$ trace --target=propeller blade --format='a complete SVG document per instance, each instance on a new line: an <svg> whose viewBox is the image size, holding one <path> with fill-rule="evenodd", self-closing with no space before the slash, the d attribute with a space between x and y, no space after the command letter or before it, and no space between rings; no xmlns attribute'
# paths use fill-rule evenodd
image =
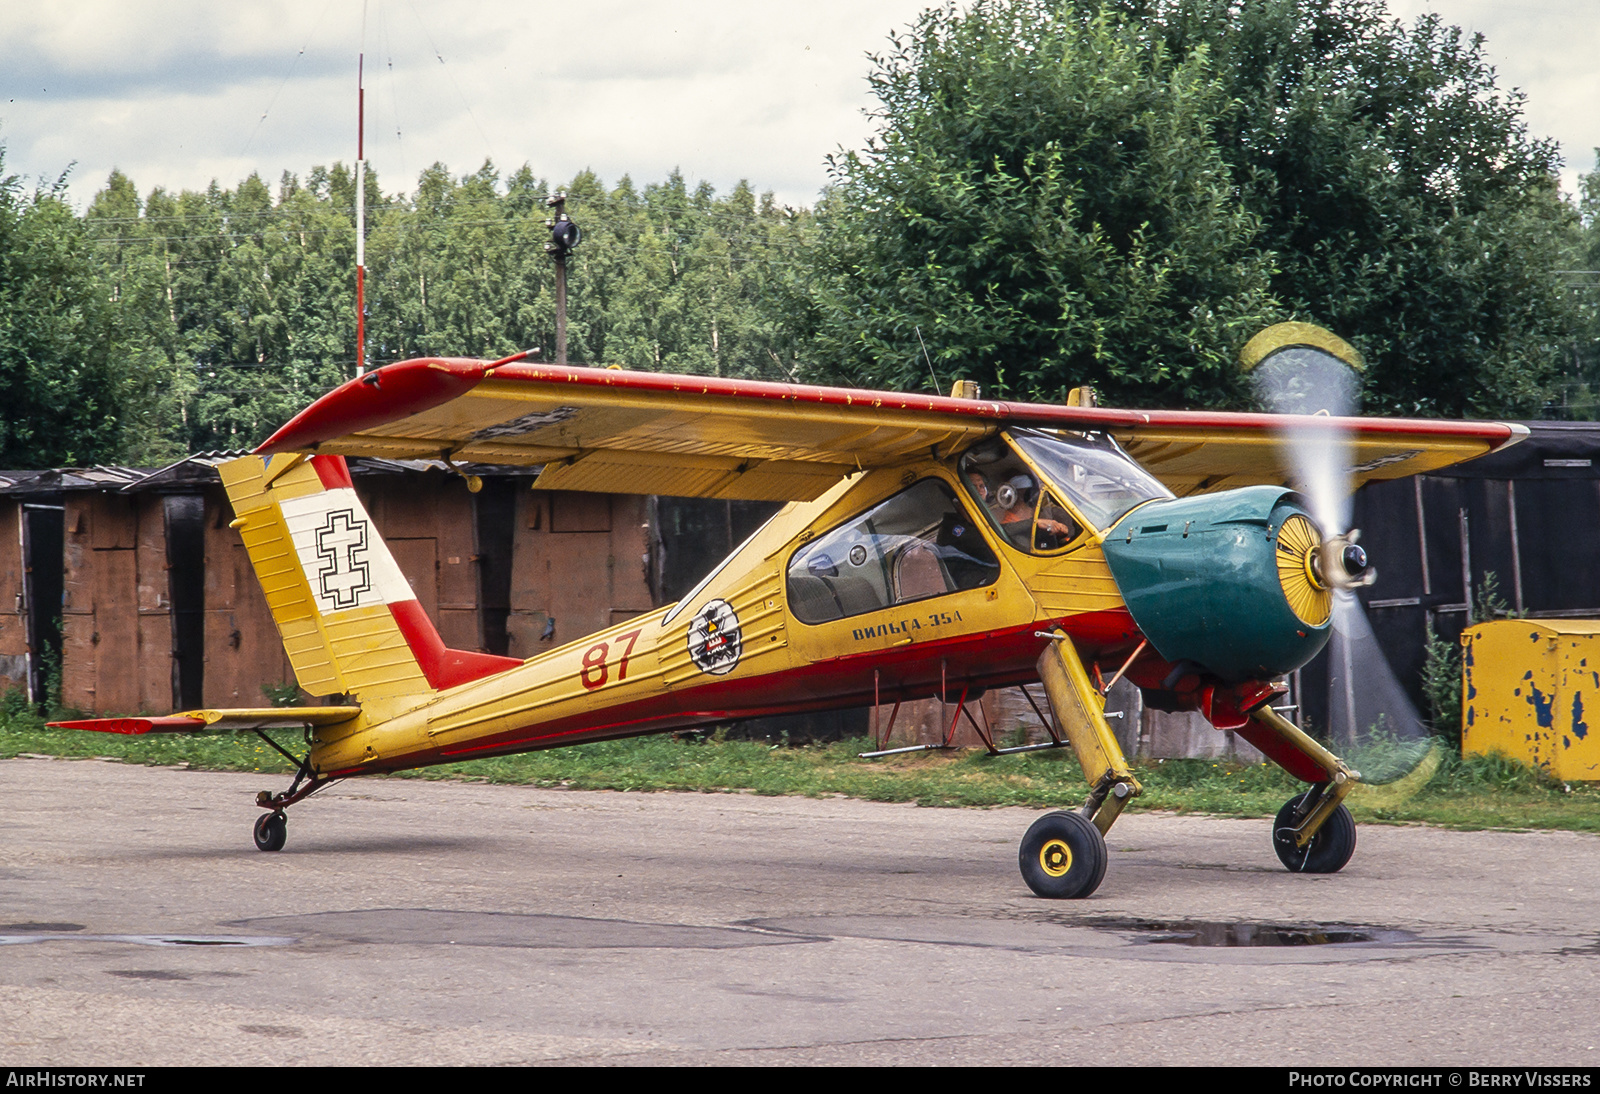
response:
<svg viewBox="0 0 1600 1094"><path fill-rule="evenodd" d="M1311 563L1324 587L1333 589L1332 632L1327 649L1329 681L1328 727L1319 727L1369 781L1407 787L1406 795L1420 786L1430 755L1437 766L1428 730L1387 661L1354 590L1372 584L1378 574L1359 543L1360 530L1352 529L1351 448L1347 433L1302 430L1282 434L1295 470L1297 488L1306 496L1324 538ZM1362 361L1354 349L1331 333L1305 324L1280 324L1258 334L1240 356L1261 401L1274 413L1351 416L1359 410Z"/></svg>

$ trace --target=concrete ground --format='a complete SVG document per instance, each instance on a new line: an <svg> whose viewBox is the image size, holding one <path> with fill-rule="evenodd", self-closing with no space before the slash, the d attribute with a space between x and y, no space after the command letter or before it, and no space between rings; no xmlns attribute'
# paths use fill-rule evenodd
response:
<svg viewBox="0 0 1600 1094"><path fill-rule="evenodd" d="M1338 876L1292 876L1277 864L1264 822L1136 813L1117 822L1105 884L1085 902L1037 900L1017 874L1016 843L1037 814L757 796L580 792L387 779L341 784L291 809L287 849L267 855L252 848L253 794L284 780L86 761L21 759L0 762L0 1062L11 1065L676 1063L833 1064L1596 1064L1600 1042L1600 837L1567 833L1463 833L1416 827L1362 826L1354 861ZM1271 927L1359 929L1373 941L1331 945L1197 946L1167 941L1186 925L1214 940Z"/></svg>

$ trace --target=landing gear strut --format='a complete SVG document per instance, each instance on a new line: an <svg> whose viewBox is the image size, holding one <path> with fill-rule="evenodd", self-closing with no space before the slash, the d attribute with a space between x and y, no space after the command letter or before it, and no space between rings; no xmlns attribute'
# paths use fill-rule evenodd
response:
<svg viewBox="0 0 1600 1094"><path fill-rule="evenodd" d="M1053 899L1072 899L1090 896L1103 880L1109 859L1104 836L1127 803L1141 790L1106 719L1104 695L1094 687L1069 637L1058 629L1037 664L1053 716L1052 739L1057 738L1056 727L1063 729L1092 787L1080 811L1048 813L1031 826L1019 847L1019 866L1024 879L1036 895Z"/></svg>
<svg viewBox="0 0 1600 1094"><path fill-rule="evenodd" d="M286 791L276 794L264 790L257 794L256 805L270 811L257 818L253 831L254 843L258 850L272 852L282 850L286 841L286 808L337 780L324 777L311 769L309 754L304 760L295 756L258 728L255 733L266 743L296 766L295 777Z"/></svg>
<svg viewBox="0 0 1600 1094"><path fill-rule="evenodd" d="M1356 826L1343 800L1361 776L1264 703L1250 715L1261 732L1250 733L1247 738L1280 763L1309 781L1319 772L1322 776L1310 789L1287 802L1275 817L1272 833L1273 847L1281 862L1292 872L1328 874L1340 871L1351 859L1356 845ZM1291 766L1289 764L1312 765L1303 774Z"/></svg>

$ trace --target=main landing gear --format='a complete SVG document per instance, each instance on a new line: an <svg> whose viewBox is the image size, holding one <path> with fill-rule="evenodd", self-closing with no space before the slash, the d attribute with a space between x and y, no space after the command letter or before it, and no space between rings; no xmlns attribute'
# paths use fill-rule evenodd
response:
<svg viewBox="0 0 1600 1094"><path fill-rule="evenodd" d="M1088 818L1078 812L1054 812L1042 817L1031 826L1021 842L1019 853L1019 866L1024 879L1035 894L1045 898L1066 899L1085 897L1094 892L1103 879L1108 861L1108 851L1102 834Z"/></svg>
<svg viewBox="0 0 1600 1094"><path fill-rule="evenodd" d="M1109 858L1104 835L1127 803L1141 791L1106 720L1104 696L1092 683L1070 639L1059 629L1037 663L1054 720L1050 728L1053 746L1071 745L1091 785L1091 793L1080 811L1047 813L1030 827L1019 848L1019 865L1024 881L1037 896L1053 899L1076 899L1091 896L1104 878ZM1064 730L1067 739L1063 742L1057 730Z"/></svg>
<svg viewBox="0 0 1600 1094"><path fill-rule="evenodd" d="M1108 857L1104 836L1126 804L1142 791L1106 721L1104 693L1094 686L1070 638L1058 628L1037 664L1052 712L1051 744L1025 746L1027 750L1072 745L1092 788L1082 809L1048 814L1032 824L1019 847L1019 866L1024 880L1037 896L1054 899L1073 899L1091 896L1104 878ZM1201 712L1217 726L1237 730L1272 759L1313 787L1285 804L1273 824L1273 846L1281 861L1291 872L1336 873L1349 862L1356 844L1355 823L1342 801L1361 776L1269 706L1269 690L1263 685L1259 693L1246 696L1256 704L1245 712L1236 701L1227 705L1206 701ZM1142 644L1118 673L1119 678L1144 648Z"/></svg>
<svg viewBox="0 0 1600 1094"><path fill-rule="evenodd" d="M270 811L261 815L254 823L253 836L256 848L261 851L273 852L282 850L286 843L287 807L338 780L326 778L314 772L310 765L309 755L303 759L296 757L259 729L254 731L266 743L296 765L296 775L287 791L276 794L263 790L257 795L256 805Z"/></svg>

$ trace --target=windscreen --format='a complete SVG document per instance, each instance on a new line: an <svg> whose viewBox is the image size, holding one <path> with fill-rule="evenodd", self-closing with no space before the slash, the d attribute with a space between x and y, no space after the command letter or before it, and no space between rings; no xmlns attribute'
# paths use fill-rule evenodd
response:
<svg viewBox="0 0 1600 1094"><path fill-rule="evenodd" d="M1062 491L1083 516L1099 530L1107 528L1134 506L1146 500L1173 497L1173 493L1124 453L1110 438L1100 434L1059 434L1028 430L1017 430L1010 433L1011 439Z"/></svg>

